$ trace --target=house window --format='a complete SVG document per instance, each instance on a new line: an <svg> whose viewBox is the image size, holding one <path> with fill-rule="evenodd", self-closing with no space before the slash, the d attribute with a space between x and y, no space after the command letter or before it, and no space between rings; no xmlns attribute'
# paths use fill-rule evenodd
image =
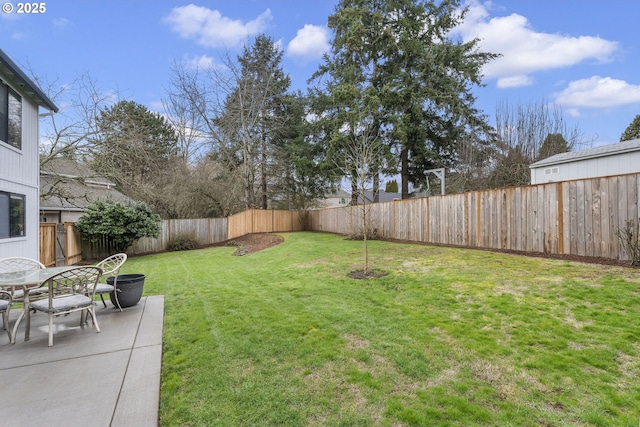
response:
<svg viewBox="0 0 640 427"><path fill-rule="evenodd" d="M21 149L22 145L22 99L16 92L4 84L0 84L0 140L17 149Z"/></svg>
<svg viewBox="0 0 640 427"><path fill-rule="evenodd" d="M25 236L25 196L19 194L4 192L0 192L0 239Z"/></svg>

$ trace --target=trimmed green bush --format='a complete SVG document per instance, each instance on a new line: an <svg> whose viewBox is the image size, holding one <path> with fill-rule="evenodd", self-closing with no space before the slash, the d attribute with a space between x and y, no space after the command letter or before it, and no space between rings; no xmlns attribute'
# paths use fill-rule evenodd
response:
<svg viewBox="0 0 640 427"><path fill-rule="evenodd" d="M182 234L170 239L167 245L167 251L184 251L189 250L200 249L201 247L200 243L196 240L194 236L190 234Z"/></svg>
<svg viewBox="0 0 640 427"><path fill-rule="evenodd" d="M111 201L97 201L92 205L87 207L84 215L79 218L75 225L82 235L94 243L106 239L120 252L124 252L137 240L143 237L158 237L160 233L160 217L151 211L149 207L143 203L131 203L127 204Z"/></svg>

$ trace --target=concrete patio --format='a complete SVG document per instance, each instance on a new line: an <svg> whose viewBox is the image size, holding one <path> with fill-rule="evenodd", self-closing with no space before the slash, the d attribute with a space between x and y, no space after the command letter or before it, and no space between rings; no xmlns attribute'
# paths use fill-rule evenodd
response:
<svg viewBox="0 0 640 427"><path fill-rule="evenodd" d="M15 344L11 345L5 331L0 331L0 376L2 383L0 398L3 407L0 424L10 426L143 426L158 426L164 302L164 296L142 297L138 304L121 312L107 302L108 308L99 303L96 310L101 333L97 333L91 322L83 328L79 327L80 313L54 319L54 347L48 347L48 317L40 313L32 315L30 341L24 342L24 320L20 326ZM11 313L12 326L19 313L15 308Z"/></svg>

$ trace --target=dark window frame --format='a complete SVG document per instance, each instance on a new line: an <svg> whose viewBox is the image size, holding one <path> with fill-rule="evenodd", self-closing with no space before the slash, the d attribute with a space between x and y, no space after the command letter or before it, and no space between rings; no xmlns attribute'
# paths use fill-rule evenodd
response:
<svg viewBox="0 0 640 427"><path fill-rule="evenodd" d="M4 191L0 191L0 239L17 238L26 236L26 196L21 194Z"/></svg>
<svg viewBox="0 0 640 427"><path fill-rule="evenodd" d="M22 98L15 90L0 80L0 141L18 150L22 150Z"/></svg>

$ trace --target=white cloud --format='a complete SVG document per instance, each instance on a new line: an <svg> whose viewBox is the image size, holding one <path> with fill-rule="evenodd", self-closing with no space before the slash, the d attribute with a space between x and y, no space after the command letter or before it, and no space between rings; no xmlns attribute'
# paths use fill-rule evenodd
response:
<svg viewBox="0 0 640 427"><path fill-rule="evenodd" d="M298 30L296 37L289 42L287 49L287 54L304 60L308 61L320 58L324 53L328 51L330 47L329 42L329 33L327 27L307 24L302 29Z"/></svg>
<svg viewBox="0 0 640 427"><path fill-rule="evenodd" d="M164 113L165 109L165 104L161 101L153 101L155 102L150 102L148 105L149 110L156 113L160 114L166 119L169 117Z"/></svg>
<svg viewBox="0 0 640 427"><path fill-rule="evenodd" d="M555 99L558 104L569 107L608 108L622 105L640 103L640 86L630 84L624 81L607 77L594 76L590 78L574 81L568 84L567 88L555 95Z"/></svg>
<svg viewBox="0 0 640 427"><path fill-rule="evenodd" d="M264 31L272 17L270 9L268 9L253 20L245 23L239 20L234 20L222 15L219 11L200 6L190 5L174 8L169 15L164 18L163 22L167 23L171 29L183 38L195 40L200 45L206 47L231 47L240 45L246 38Z"/></svg>
<svg viewBox="0 0 640 427"><path fill-rule="evenodd" d="M529 76L525 75L518 75L514 76L499 78L497 83L497 87L502 88L528 86L532 84L532 80Z"/></svg>
<svg viewBox="0 0 640 427"><path fill-rule="evenodd" d="M490 18L487 9L491 3L481 4L473 0L469 5L469 11L464 22L456 31L466 41L477 37L482 51L501 54L502 56L488 63L483 69L484 77L500 79L499 87L512 87L516 85L530 85L533 81L528 76L532 73L540 71L572 66L585 61L608 62L618 47L618 43L591 36L571 36L555 33L554 34L534 31L526 17L515 13L508 16Z"/></svg>
<svg viewBox="0 0 640 427"><path fill-rule="evenodd" d="M22 40L28 37L27 34L28 33L20 32L19 31L11 34L11 39L16 40Z"/></svg>
<svg viewBox="0 0 640 427"><path fill-rule="evenodd" d="M54 18L52 21L53 26L60 29L65 28L72 25L71 21L65 18Z"/></svg>
<svg viewBox="0 0 640 427"><path fill-rule="evenodd" d="M210 69L214 68L215 63L213 57L205 55L195 56L191 58L187 58L186 62L187 66L191 69L198 70L203 70Z"/></svg>

